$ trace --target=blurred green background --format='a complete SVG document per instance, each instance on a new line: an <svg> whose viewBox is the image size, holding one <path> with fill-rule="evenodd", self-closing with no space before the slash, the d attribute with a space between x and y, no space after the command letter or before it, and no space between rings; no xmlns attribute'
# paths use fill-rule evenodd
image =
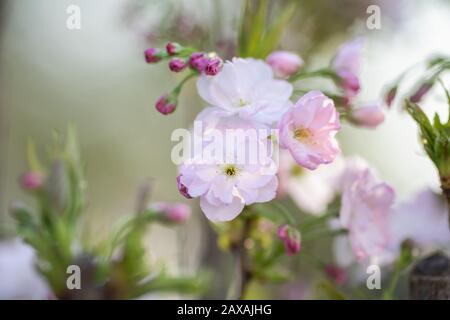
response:
<svg viewBox="0 0 450 320"><path fill-rule="evenodd" d="M45 158L45 147L51 140L52 129L63 133L69 123L74 123L78 129L87 176L89 205L86 216L94 239L102 235L118 218L132 211L137 187L149 176L154 182L153 200L183 201L176 188L176 167L170 162L171 133L175 128L187 127L205 104L196 96L194 83L190 83L175 114L165 117L155 111L153 105L159 96L173 87L179 79L163 65L146 65L142 53L147 47L161 45L168 39L194 45L205 50L218 50L222 56L232 57L241 4L240 0L94 0L2 0L0 32L0 216L7 223L7 209L11 201L25 196L18 186L18 177L26 170L25 151L27 141L32 138ZM359 101L377 100L385 86L406 68L432 54L450 52L450 1L405 0L401 1L329 0L299 1L297 13L284 36L281 48L296 51L315 67L327 64L340 42L362 34L367 40L361 79L363 88ZM382 177L394 185L401 198L425 186L438 187L438 179L434 169L417 142L416 124L396 107L387 114L386 122L376 131L345 126L339 136L344 154L360 154L380 171ZM197 210L187 228L175 230L155 226L148 240L154 259L168 261L173 267L196 268L203 250L207 247L203 215ZM366 9L371 3L381 7L381 30L369 30L366 26ZM70 30L66 27L67 7L73 3L81 8L81 30ZM427 111L445 110L444 96L437 90L425 100Z"/></svg>

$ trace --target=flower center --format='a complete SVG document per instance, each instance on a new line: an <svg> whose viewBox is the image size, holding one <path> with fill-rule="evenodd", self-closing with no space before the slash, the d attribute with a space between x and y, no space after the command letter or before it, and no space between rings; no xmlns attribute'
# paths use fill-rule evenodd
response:
<svg viewBox="0 0 450 320"><path fill-rule="evenodd" d="M302 127L294 130L294 138L300 141L301 142L306 143L310 142L311 139L313 135L311 131L308 129L302 128Z"/></svg>
<svg viewBox="0 0 450 320"><path fill-rule="evenodd" d="M242 98L240 98L239 101L238 105L240 106L238 107L243 107L249 105L250 103L244 99Z"/></svg>
<svg viewBox="0 0 450 320"><path fill-rule="evenodd" d="M223 171L225 175L229 176L230 177L237 175L238 171L238 169L233 165L229 165L225 167L224 167Z"/></svg>
<svg viewBox="0 0 450 320"><path fill-rule="evenodd" d="M297 176L297 177L302 175L304 171L299 165L294 165L291 169L291 175L293 176Z"/></svg>

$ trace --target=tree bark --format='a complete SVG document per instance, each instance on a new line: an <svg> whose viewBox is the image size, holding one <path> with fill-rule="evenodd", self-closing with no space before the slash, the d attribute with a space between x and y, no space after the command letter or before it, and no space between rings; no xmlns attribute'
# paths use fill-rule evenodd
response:
<svg viewBox="0 0 450 320"><path fill-rule="evenodd" d="M450 300L450 259L442 253L436 253L419 261L415 266L411 272L409 281L410 293L410 299L417 300Z"/></svg>

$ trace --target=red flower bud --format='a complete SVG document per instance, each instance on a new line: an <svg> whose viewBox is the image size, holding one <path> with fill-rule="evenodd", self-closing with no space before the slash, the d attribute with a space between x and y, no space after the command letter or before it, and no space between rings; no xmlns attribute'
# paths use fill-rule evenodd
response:
<svg viewBox="0 0 450 320"><path fill-rule="evenodd" d="M185 61L182 59L178 58L174 58L170 60L169 65L170 70L174 72L179 72L183 70L187 65Z"/></svg>
<svg viewBox="0 0 450 320"><path fill-rule="evenodd" d="M162 56L162 55L161 51L157 48L150 48L144 51L145 59L147 63L155 63L161 60Z"/></svg>
<svg viewBox="0 0 450 320"><path fill-rule="evenodd" d="M157 111L164 115L166 115L170 114L175 111L176 107L176 100L169 95L162 95L157 101L154 107L158 110Z"/></svg>
<svg viewBox="0 0 450 320"><path fill-rule="evenodd" d="M166 49L167 53L172 56L177 54L181 51L182 47L180 44L173 42L169 42L168 44L167 42Z"/></svg>
<svg viewBox="0 0 450 320"><path fill-rule="evenodd" d="M290 256L295 254L299 252L301 248L301 237L299 231L293 227L288 225L284 225L279 228L277 235L278 234L279 239L283 240L285 248L286 253Z"/></svg>
<svg viewBox="0 0 450 320"><path fill-rule="evenodd" d="M192 54L189 60L189 64L193 69L198 71L199 72L203 72L209 61L209 60L206 54L202 52L197 52Z"/></svg>
<svg viewBox="0 0 450 320"><path fill-rule="evenodd" d="M205 74L208 75L213 76L219 73L222 65L222 61L220 58L216 57L210 59L206 65L204 69Z"/></svg>
<svg viewBox="0 0 450 320"><path fill-rule="evenodd" d="M35 190L39 188L43 185L44 179L42 175L40 173L31 171L26 173L21 177L21 185L24 189L29 190Z"/></svg>
<svg viewBox="0 0 450 320"><path fill-rule="evenodd" d="M431 88L432 88L433 84L432 82L426 82L422 84L410 98L410 101L414 103L417 103L421 101L424 96L428 93Z"/></svg>
<svg viewBox="0 0 450 320"><path fill-rule="evenodd" d="M389 108L392 104L392 103L396 96L398 87L396 86L390 89L386 95L385 100L385 102Z"/></svg>
<svg viewBox="0 0 450 320"><path fill-rule="evenodd" d="M327 265L325 268L325 273L337 283L337 284L342 285L346 283L347 279L347 275L345 271L346 270L344 270L338 266L334 265Z"/></svg>

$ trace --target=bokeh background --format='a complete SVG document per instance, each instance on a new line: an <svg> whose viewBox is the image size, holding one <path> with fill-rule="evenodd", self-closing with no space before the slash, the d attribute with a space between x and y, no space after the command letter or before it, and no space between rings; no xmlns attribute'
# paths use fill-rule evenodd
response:
<svg viewBox="0 0 450 320"><path fill-rule="evenodd" d="M176 188L176 167L170 162L171 133L175 128L188 127L204 104L196 95L194 83L190 83L175 114L165 117L157 113L153 106L159 96L173 87L179 79L163 65L146 65L142 53L147 47L161 45L169 39L208 50L218 50L222 56L232 57L241 3L237 0L1 0L0 7L0 223L9 223L7 209L12 200L25 197L18 184L18 178L26 169L25 152L27 141L33 139L45 159L45 147L51 140L53 130L64 132L70 122L77 127L86 169L89 203L86 220L92 238L96 239L111 228L113 222L132 211L137 188L147 177L153 180L153 200L183 201ZM339 44L356 36L364 36L367 40L361 79L363 86L360 101L370 101L378 99L386 86L401 72L418 61L437 53L450 54L450 1L403 0L391 1L342 0L299 0L297 13L284 36L281 48L296 51L313 66L322 66L328 62ZM418 144L416 125L396 106L387 113L386 121L376 131L345 126L339 137L345 155L358 154L367 159L396 190L401 199L426 186L438 187L438 178L432 165ZM195 269L210 257L208 228L200 211L195 208L194 216L186 228L173 230L154 226L148 238L153 260L167 262L171 268ZM366 26L367 8L372 3L381 7L381 30L369 30ZM71 3L81 8L81 30L70 30L66 28L67 8ZM446 109L443 94L437 90L425 100L427 112Z"/></svg>

